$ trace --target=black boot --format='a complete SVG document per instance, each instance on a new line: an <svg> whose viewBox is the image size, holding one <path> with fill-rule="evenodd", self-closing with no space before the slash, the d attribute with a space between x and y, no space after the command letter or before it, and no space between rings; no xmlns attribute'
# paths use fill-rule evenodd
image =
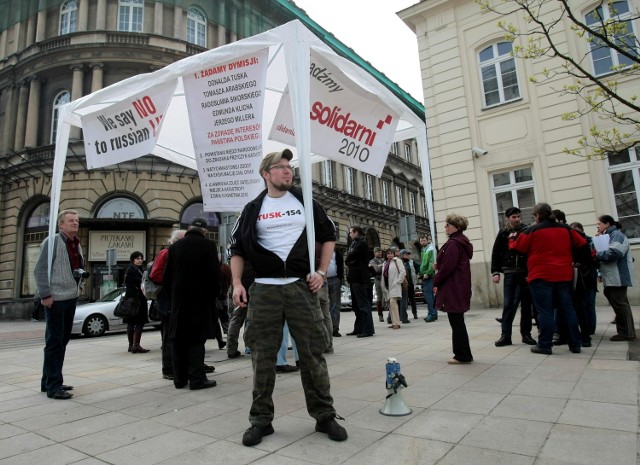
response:
<svg viewBox="0 0 640 465"><path fill-rule="evenodd" d="M140 342L142 331L140 330L135 330L133 334L133 344L131 350L132 353L145 353L150 351L146 349L144 349L141 345L140 347Z"/></svg>
<svg viewBox="0 0 640 465"><path fill-rule="evenodd" d="M128 352L130 352L132 351L133 341L134 331L132 330L127 329L128 345Z"/></svg>

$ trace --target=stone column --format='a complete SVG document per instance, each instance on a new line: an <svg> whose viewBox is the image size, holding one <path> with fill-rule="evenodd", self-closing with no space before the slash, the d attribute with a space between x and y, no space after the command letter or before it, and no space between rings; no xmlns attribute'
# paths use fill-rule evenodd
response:
<svg viewBox="0 0 640 465"><path fill-rule="evenodd" d="M104 67L103 63L95 63L91 65L92 71L91 92L94 92L103 88L103 81Z"/></svg>
<svg viewBox="0 0 640 465"><path fill-rule="evenodd" d="M107 7L107 0L98 0L97 4L96 19L96 30L104 31L106 29Z"/></svg>
<svg viewBox="0 0 640 465"><path fill-rule="evenodd" d="M5 101L7 106L5 110L4 126L2 136L2 140L0 144L0 151L4 153L14 149L14 139L16 124L17 102L17 94L15 86L9 86L2 91L6 96Z"/></svg>
<svg viewBox="0 0 640 465"><path fill-rule="evenodd" d="M76 65L71 65L70 67L73 72L72 82L71 97L71 102L83 96L83 87L84 67L81 63ZM81 129L75 126L71 126L70 131L70 140L77 140L81 138Z"/></svg>
<svg viewBox="0 0 640 465"><path fill-rule="evenodd" d="M164 6L162 2L156 1L154 5L154 20L153 33L158 35L162 35L163 15Z"/></svg>
<svg viewBox="0 0 640 465"><path fill-rule="evenodd" d="M36 147L38 144L38 133L39 113L42 81L35 76L30 79L30 86L28 102L25 135L25 147Z"/></svg>
<svg viewBox="0 0 640 465"><path fill-rule="evenodd" d="M25 38L25 48L33 44L35 40L37 15L34 15L29 17L26 21L27 22L27 26Z"/></svg>
<svg viewBox="0 0 640 465"><path fill-rule="evenodd" d="M183 23L183 8L176 5L174 8L174 38L183 40L187 37L184 36L182 27Z"/></svg>
<svg viewBox="0 0 640 465"><path fill-rule="evenodd" d="M19 84L19 90L14 139L14 150L21 150L24 148L26 119L27 113L28 98L29 92L28 85L28 81L25 80Z"/></svg>
<svg viewBox="0 0 640 465"><path fill-rule="evenodd" d="M36 38L35 36L36 43L41 42L46 39L46 9L41 9L43 10L38 11L37 17L36 34Z"/></svg>
<svg viewBox="0 0 640 465"><path fill-rule="evenodd" d="M89 0L78 0L78 18L77 31L82 32L87 31L88 25Z"/></svg>

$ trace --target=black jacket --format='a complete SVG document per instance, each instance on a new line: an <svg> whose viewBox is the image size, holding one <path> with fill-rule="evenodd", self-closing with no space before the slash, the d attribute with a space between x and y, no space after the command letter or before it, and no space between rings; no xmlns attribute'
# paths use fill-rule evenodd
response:
<svg viewBox="0 0 640 465"><path fill-rule="evenodd" d="M345 259L345 263L348 267L347 280L352 283L366 284L370 282L369 263L369 249L363 237L358 237L353 240L347 252Z"/></svg>
<svg viewBox="0 0 640 465"><path fill-rule="evenodd" d="M263 200L267 193L266 188L261 194L245 206L233 229L231 236L230 252L231 256L239 255L251 263L255 271L255 278L270 277L274 278L295 277L304 279L310 271L310 266L308 254L306 227L296 240L285 262L276 254L260 245L257 238L257 220ZM314 199L313 204L313 211L315 238L317 242L322 243L336 240L334 225L320 205ZM291 188L290 192L303 204L302 191L297 188Z"/></svg>
<svg viewBox="0 0 640 465"><path fill-rule="evenodd" d="M495 240L492 251L491 268L492 275L500 273L527 272L526 255L513 250L509 249L509 235L515 232L520 232L526 229L527 225L522 225L517 229L504 228L498 234Z"/></svg>

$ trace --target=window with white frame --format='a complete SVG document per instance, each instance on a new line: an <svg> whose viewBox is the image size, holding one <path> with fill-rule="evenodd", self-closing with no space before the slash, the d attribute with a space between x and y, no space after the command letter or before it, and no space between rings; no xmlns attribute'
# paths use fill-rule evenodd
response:
<svg viewBox="0 0 640 465"><path fill-rule="evenodd" d="M519 88L515 60L511 55L512 45L510 42L498 42L487 47L479 52L479 59L482 84L484 99L484 106L488 107L516 100L520 98Z"/></svg>
<svg viewBox="0 0 640 465"><path fill-rule="evenodd" d="M401 210L404 210L403 189L402 187L398 186L396 186L396 207Z"/></svg>
<svg viewBox="0 0 640 465"><path fill-rule="evenodd" d="M416 210L416 194L412 192L409 192L409 211L413 214L415 215L417 213Z"/></svg>
<svg viewBox="0 0 640 465"><path fill-rule="evenodd" d="M389 206L390 204L390 196L389 185L387 181L381 181L382 189L382 198L383 204Z"/></svg>
<svg viewBox="0 0 640 465"><path fill-rule="evenodd" d="M334 188L334 166L333 162L329 160L325 160L322 164L323 180L324 185L330 188Z"/></svg>
<svg viewBox="0 0 640 465"><path fill-rule="evenodd" d="M411 145L406 143L404 145L403 143L404 153L404 157L406 161L411 162L412 158L411 149Z"/></svg>
<svg viewBox="0 0 640 465"><path fill-rule="evenodd" d="M521 210L523 224L530 224L533 222L532 211L535 204L534 183L531 166L492 174L492 184L493 200L495 204L496 216L496 224L499 230L504 226L504 214L507 209L514 206Z"/></svg>
<svg viewBox="0 0 640 465"><path fill-rule="evenodd" d="M365 183L365 198L368 200L374 200L374 179L372 175L366 174L364 179Z"/></svg>
<svg viewBox="0 0 640 465"><path fill-rule="evenodd" d="M355 194L355 186L354 171L352 168L344 166L344 184L346 192L350 194Z"/></svg>
<svg viewBox="0 0 640 465"><path fill-rule="evenodd" d="M608 155L608 169L610 177L616 212L612 215L622 224L624 234L629 238L640 238L640 207L639 202L640 194L640 144L629 149Z"/></svg>
<svg viewBox="0 0 640 465"><path fill-rule="evenodd" d="M619 1L605 2L587 14L585 18L586 24L593 30L608 36L614 44L638 58L640 50L640 45L634 31L631 12L627 0ZM634 60L616 50L610 48L599 38L592 36L590 40L590 51L594 74L600 76L633 65Z"/></svg>
<svg viewBox="0 0 640 465"><path fill-rule="evenodd" d="M397 155L397 147L395 142L392 142L390 146L390 150L389 153L395 155Z"/></svg>
<svg viewBox="0 0 640 465"><path fill-rule="evenodd" d="M186 38L187 42L203 47L206 47L207 41L207 22L205 14L200 9L193 7L189 7L187 13Z"/></svg>
<svg viewBox="0 0 640 465"><path fill-rule="evenodd" d="M54 97L52 111L52 120L50 138L50 143L55 143L57 134L59 115L60 107L65 104L69 103L71 101L69 92L65 90L60 92Z"/></svg>
<svg viewBox="0 0 640 465"><path fill-rule="evenodd" d="M119 0L118 21L118 31L135 32L143 32L144 0Z"/></svg>
<svg viewBox="0 0 640 465"><path fill-rule="evenodd" d="M78 5L76 0L70 0L63 3L60 10L60 14L59 35L68 34L77 31L77 21Z"/></svg>

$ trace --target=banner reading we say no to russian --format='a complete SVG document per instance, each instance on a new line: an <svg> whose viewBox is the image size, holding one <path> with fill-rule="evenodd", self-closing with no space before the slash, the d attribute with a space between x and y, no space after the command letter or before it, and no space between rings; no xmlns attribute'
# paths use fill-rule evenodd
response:
<svg viewBox="0 0 640 465"><path fill-rule="evenodd" d="M98 168L130 160L151 153L155 146L162 126L163 119L177 85L177 81L173 80L134 95L108 107L81 117L82 127L84 132L85 150L88 169Z"/></svg>
<svg viewBox="0 0 640 465"><path fill-rule="evenodd" d="M192 74L183 76L184 88L202 193L204 211L239 211L265 187L259 172L259 166L263 156L262 141L262 123L266 76L268 61L268 48L225 63L216 64Z"/></svg>
<svg viewBox="0 0 640 465"><path fill-rule="evenodd" d="M323 59L312 50L310 69L310 106L311 152L317 154L370 174L378 176L382 174L399 119L398 115L390 109L375 95L363 89L346 76L336 65ZM287 89L280 101L269 138L295 147L295 125L292 112L291 97Z"/></svg>

